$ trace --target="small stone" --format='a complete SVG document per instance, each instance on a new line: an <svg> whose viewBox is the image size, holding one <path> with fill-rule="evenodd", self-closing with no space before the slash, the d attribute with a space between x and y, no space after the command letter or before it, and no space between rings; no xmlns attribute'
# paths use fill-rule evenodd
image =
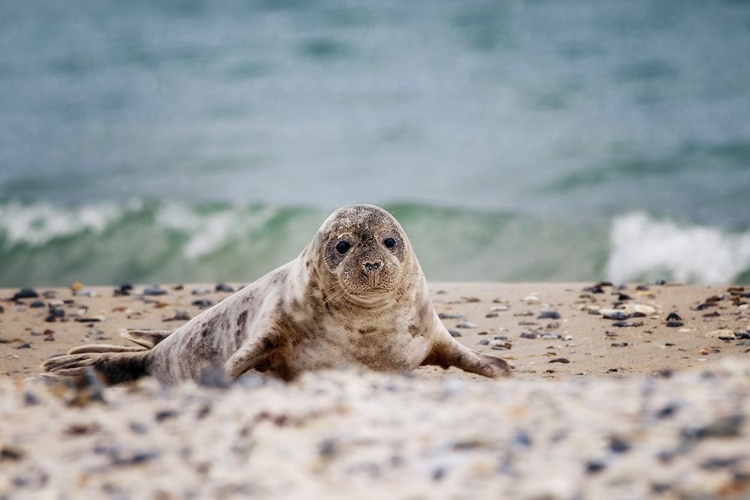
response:
<svg viewBox="0 0 750 500"><path fill-rule="evenodd" d="M737 337L734 331L730 329L718 329L720 330L715 330L706 334L705 337L708 338L713 338L723 340L735 340Z"/></svg>
<svg viewBox="0 0 750 500"><path fill-rule="evenodd" d="M523 301L530 305L532 304L536 304L540 302L540 300L537 296L533 295L529 295L525 297L524 297Z"/></svg>
<svg viewBox="0 0 750 500"><path fill-rule="evenodd" d="M483 339L478 342L479 345L489 345L490 343L491 342L487 339Z"/></svg>
<svg viewBox="0 0 750 500"><path fill-rule="evenodd" d="M502 305L498 306L494 306L490 308L490 312L502 312L507 311L511 308L507 305Z"/></svg>
<svg viewBox="0 0 750 500"><path fill-rule="evenodd" d="M32 347L33 346L29 343L23 343L16 347L16 349L28 349Z"/></svg>
<svg viewBox="0 0 750 500"><path fill-rule="evenodd" d="M234 288L224 283L220 283L216 285L215 290L217 292L233 293L235 291Z"/></svg>
<svg viewBox="0 0 750 500"><path fill-rule="evenodd" d="M209 294L212 292L208 289L193 289L191 293L194 295L204 295Z"/></svg>
<svg viewBox="0 0 750 500"><path fill-rule="evenodd" d="M556 311L543 311L538 317L537 315L537 319L560 319L560 314Z"/></svg>
<svg viewBox="0 0 750 500"><path fill-rule="evenodd" d="M25 299L30 298L38 298L39 294L34 289L28 288L22 288L13 296L13 300Z"/></svg>
<svg viewBox="0 0 750 500"><path fill-rule="evenodd" d="M487 313L485 316L485 318L497 318L499 316L498 313L492 312L491 313Z"/></svg>
<svg viewBox="0 0 750 500"><path fill-rule="evenodd" d="M640 304L625 304L621 310L626 314L631 315L631 317L636 317L632 314L639 313L645 315L650 315L655 314L656 310L654 307L646 305Z"/></svg>
<svg viewBox="0 0 750 500"><path fill-rule="evenodd" d="M558 334L552 333L546 333L548 334L544 334L542 337L543 340L555 340L560 339L560 336Z"/></svg>
<svg viewBox="0 0 750 500"><path fill-rule="evenodd" d="M477 297L461 297L462 300L468 303L476 303L481 302L481 299Z"/></svg>
<svg viewBox="0 0 750 500"><path fill-rule="evenodd" d="M456 328L469 329L477 328L479 326L476 324L468 321L464 321L459 323L456 325Z"/></svg>
<svg viewBox="0 0 750 500"><path fill-rule="evenodd" d="M666 320L667 322L674 321L678 321L676 322L682 321L682 318L677 314L673 312L672 312L667 315Z"/></svg>
<svg viewBox="0 0 750 500"><path fill-rule="evenodd" d="M210 307L214 305L213 301L209 299L197 299L192 302L192 305L200 308L203 309Z"/></svg>
<svg viewBox="0 0 750 500"><path fill-rule="evenodd" d="M148 296L158 296L167 294L168 292L157 285L153 285L153 286L147 288L143 290L143 295Z"/></svg>
<svg viewBox="0 0 750 500"><path fill-rule="evenodd" d="M439 319L462 319L466 317L466 314L462 313L445 313L443 312L438 314Z"/></svg>
<svg viewBox="0 0 750 500"><path fill-rule="evenodd" d="M448 330L449 334L453 337L462 337L462 335L460 332L453 330Z"/></svg>
<svg viewBox="0 0 750 500"><path fill-rule="evenodd" d="M586 292L594 294L601 294L605 293L601 286L597 285L587 287L583 288L583 291Z"/></svg>
<svg viewBox="0 0 750 500"><path fill-rule="evenodd" d="M178 310L173 317L164 319L163 321L167 322L168 321L186 321L192 319L192 317L188 311L184 310Z"/></svg>
<svg viewBox="0 0 750 500"><path fill-rule="evenodd" d="M610 344L613 347L627 347L629 344L626 342L615 342Z"/></svg>
<svg viewBox="0 0 750 500"><path fill-rule="evenodd" d="M550 359L549 363L556 363L569 364L570 362L570 360L566 358L555 358L551 360Z"/></svg>
<svg viewBox="0 0 750 500"><path fill-rule="evenodd" d="M45 302L41 300L35 300L37 301L33 301L29 306L31 308L42 308L46 306Z"/></svg>
<svg viewBox="0 0 750 500"><path fill-rule="evenodd" d="M573 340L573 336L569 335L565 335L562 340L569 341Z"/></svg>
<svg viewBox="0 0 750 500"><path fill-rule="evenodd" d="M541 336L540 335L539 333L531 332L524 332L519 335L520 338L529 339L537 339Z"/></svg>
<svg viewBox="0 0 750 500"><path fill-rule="evenodd" d="M45 341L52 342L50 341L55 341L55 337L52 335L45 335L44 340Z"/></svg>
<svg viewBox="0 0 750 500"><path fill-rule="evenodd" d="M666 322L666 326L671 328L675 328L684 326L684 324L682 321L678 321L672 320L674 321L668 321Z"/></svg>
<svg viewBox="0 0 750 500"><path fill-rule="evenodd" d="M610 309L600 309L599 313L603 316L604 319L615 320L624 320L628 318L627 314L620 310Z"/></svg>

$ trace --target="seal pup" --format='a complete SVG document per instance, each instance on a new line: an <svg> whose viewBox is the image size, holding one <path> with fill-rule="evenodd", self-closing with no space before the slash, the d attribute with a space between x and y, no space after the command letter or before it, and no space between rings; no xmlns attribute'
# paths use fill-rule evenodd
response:
<svg viewBox="0 0 750 500"><path fill-rule="evenodd" d="M424 275L404 230L386 210L370 205L356 205L339 209L324 222L312 241L296 259L278 268L193 318L175 331L132 331L123 335L139 345L131 347L93 345L74 348L67 355L51 358L42 365L44 371L60 376L80 376L90 367L102 373L110 385L151 375L166 384L188 379L198 380L205 371L219 365L232 381L249 370L268 372L288 381L305 370L316 370L346 365L365 367L377 371L398 372L412 370L421 365L454 366L466 371L493 378L510 375L510 367L505 360L468 349L456 341L442 324L433 306Z"/></svg>

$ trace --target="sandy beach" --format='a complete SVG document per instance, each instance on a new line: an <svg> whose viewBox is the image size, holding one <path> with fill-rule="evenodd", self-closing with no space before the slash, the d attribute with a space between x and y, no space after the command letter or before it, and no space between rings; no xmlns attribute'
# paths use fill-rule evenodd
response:
<svg viewBox="0 0 750 500"><path fill-rule="evenodd" d="M495 382L454 370L421 368L410 374L378 374L347 370L308 374L288 385L251 374L229 389L206 388L189 383L166 389L150 379L125 387L74 389L32 380L42 360L83 343L127 343L118 334L128 328L175 329L202 309L232 292L217 292L214 284L164 285L144 296L145 286L136 286L128 295L116 296L117 287L37 288L38 296L11 300L20 290L0 289L0 384L0 498L308 498L498 498L747 498L750 493L750 303L750 287L634 284L617 289L606 283L524 284L476 283L431 283L433 301L444 322L460 342L473 349L504 357L515 366L514 378Z"/></svg>

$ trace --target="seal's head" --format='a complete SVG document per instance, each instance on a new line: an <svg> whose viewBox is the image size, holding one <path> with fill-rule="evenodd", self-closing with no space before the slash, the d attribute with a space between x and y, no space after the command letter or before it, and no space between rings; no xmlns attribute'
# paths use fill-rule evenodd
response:
<svg viewBox="0 0 750 500"><path fill-rule="evenodd" d="M350 301L364 305L386 297L401 287L404 279L408 279L411 255L410 245L401 226L386 210L370 205L355 205L342 208L333 213L323 225L317 235L316 244L322 256L330 278L337 283Z"/></svg>

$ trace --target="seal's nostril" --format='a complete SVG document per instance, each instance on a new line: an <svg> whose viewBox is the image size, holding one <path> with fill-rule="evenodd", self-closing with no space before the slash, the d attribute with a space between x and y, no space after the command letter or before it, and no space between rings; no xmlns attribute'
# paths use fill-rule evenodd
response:
<svg viewBox="0 0 750 500"><path fill-rule="evenodd" d="M381 263L379 262L365 262L363 265L365 271L368 272L372 272L377 270L381 267Z"/></svg>

